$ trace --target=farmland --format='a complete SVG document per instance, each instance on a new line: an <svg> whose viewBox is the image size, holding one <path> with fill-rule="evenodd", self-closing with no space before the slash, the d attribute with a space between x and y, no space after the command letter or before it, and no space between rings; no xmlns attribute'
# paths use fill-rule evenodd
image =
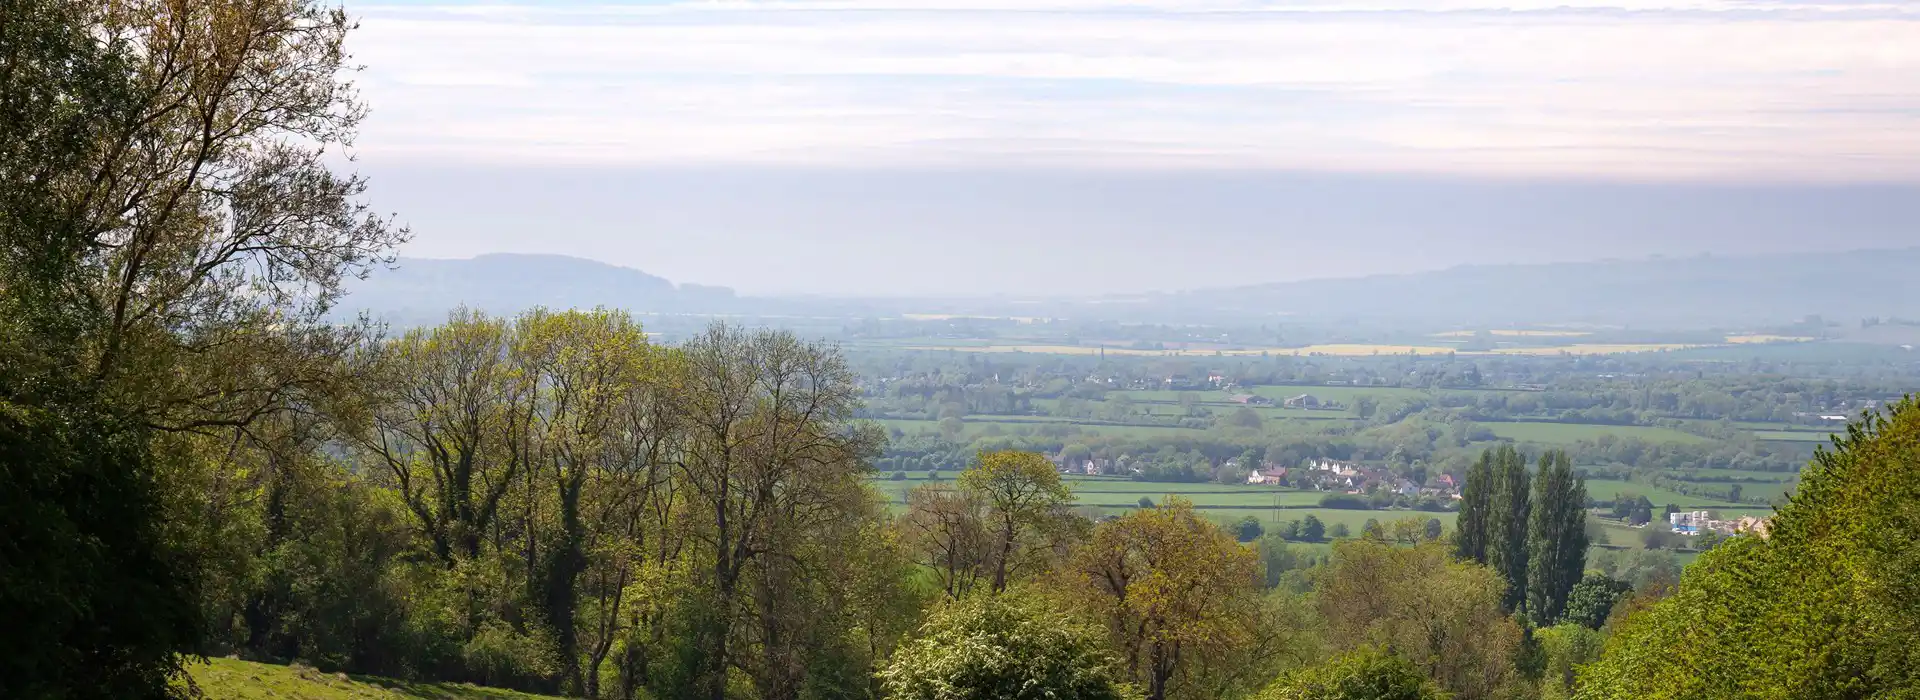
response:
<svg viewBox="0 0 1920 700"><path fill-rule="evenodd" d="M1327 524L1343 523L1356 533L1368 518L1386 522L1406 517L1437 518L1450 527L1456 515L1450 512L1428 512L1409 510L1353 510L1319 507L1323 492L1235 484L1142 482L1112 477L1067 476L1065 480L1076 497L1077 505L1095 508L1104 514L1115 515L1138 509L1141 497L1160 504L1170 495L1191 501L1202 514L1222 523L1253 515L1269 525L1313 515ZM954 474L944 473L931 481L922 474L911 475L907 480L894 480L881 475L871 482L897 512L905 508L907 490L931 483L952 483Z"/></svg>
<svg viewBox="0 0 1920 700"><path fill-rule="evenodd" d="M1483 423L1497 436L1515 441L1548 444L1564 444L1582 440L1592 440L1604 435L1611 435L1622 438L1632 437L1657 442L1706 443L1707 438L1664 427L1600 425L1548 422L1517 421L1507 422Z"/></svg>

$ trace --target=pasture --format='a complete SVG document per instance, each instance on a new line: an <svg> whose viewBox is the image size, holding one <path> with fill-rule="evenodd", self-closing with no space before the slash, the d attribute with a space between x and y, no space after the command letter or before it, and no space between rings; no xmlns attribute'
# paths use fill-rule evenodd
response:
<svg viewBox="0 0 1920 700"><path fill-rule="evenodd" d="M1712 498L1683 494L1649 484L1631 482L1619 480L1590 479L1585 482L1589 497L1597 500L1610 501L1617 499L1620 494L1628 493L1645 496L1657 510L1671 503L1685 510L1712 509L1736 509L1744 506ZM1766 484L1743 484L1743 490L1764 486Z"/></svg>
<svg viewBox="0 0 1920 700"><path fill-rule="evenodd" d="M1550 444L1569 444L1583 440L1592 440L1604 435L1613 435L1619 438L1633 437L1652 442L1706 443L1708 438L1665 427L1645 426L1626 426L1545 422L1484 422L1477 425L1488 428L1498 437L1517 441Z"/></svg>

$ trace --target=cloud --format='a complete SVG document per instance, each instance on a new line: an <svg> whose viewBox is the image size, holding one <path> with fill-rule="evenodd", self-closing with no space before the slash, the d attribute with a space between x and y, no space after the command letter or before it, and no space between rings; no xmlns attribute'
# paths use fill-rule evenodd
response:
<svg viewBox="0 0 1920 700"><path fill-rule="evenodd" d="M1920 180L1920 11L1905 3L1676 0L1429 0L1313 0L1280 3L1245 0L693 0L632 5L413 5L364 8L352 49L369 68L360 79L374 111L361 140L362 153L409 160L618 165L790 164L851 167L1002 166L1338 170L1685 179Z"/></svg>

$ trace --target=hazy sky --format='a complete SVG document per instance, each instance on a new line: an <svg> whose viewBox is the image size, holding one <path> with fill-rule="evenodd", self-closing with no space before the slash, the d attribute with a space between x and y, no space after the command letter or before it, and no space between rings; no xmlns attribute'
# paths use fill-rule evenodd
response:
<svg viewBox="0 0 1920 700"><path fill-rule="evenodd" d="M364 21L352 44L372 113L356 146L376 204L414 225L413 256L456 257L491 251L567 252L748 292L889 293L1098 293L1427 269L1463 263L1920 245L1920 3L1823 0L1198 0L685 0L612 4L411 2L350 6Z"/></svg>

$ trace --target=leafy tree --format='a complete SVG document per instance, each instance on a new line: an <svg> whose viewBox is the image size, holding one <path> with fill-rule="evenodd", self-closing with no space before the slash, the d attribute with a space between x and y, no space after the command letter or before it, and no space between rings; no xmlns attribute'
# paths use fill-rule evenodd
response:
<svg viewBox="0 0 1920 700"><path fill-rule="evenodd" d="M907 515L900 521L905 547L915 556L915 561L933 573L941 589L949 599L962 598L972 592L980 581L990 576L991 548L984 505L977 495L941 483L922 485L909 493Z"/></svg>
<svg viewBox="0 0 1920 700"><path fill-rule="evenodd" d="M269 418L321 403L340 353L357 329L321 322L348 278L390 258L392 247L406 237L356 203L362 181L333 174L323 154L350 140L363 110L341 80L346 15L308 2L97 3L28 0L0 5L0 266L0 450L4 452L6 543L0 559L0 612L10 624L0 696L155 697L179 693L180 653L198 651L206 637L194 595L214 566L245 566L223 555L241 548L221 529L236 525L224 499L260 486L262 473L224 473L212 489L190 481L218 466L194 459L206 441L250 450L250 430Z"/></svg>
<svg viewBox="0 0 1920 700"><path fill-rule="evenodd" d="M1442 700L1449 696L1407 659L1370 647L1343 655L1324 665L1291 673L1277 680L1257 696L1255 700Z"/></svg>
<svg viewBox="0 0 1920 700"><path fill-rule="evenodd" d="M1540 629L1533 633L1542 658L1541 671L1541 698L1547 699L1572 697L1578 688L1577 675L1580 667L1597 659L1604 647L1605 637L1594 628L1569 623Z"/></svg>
<svg viewBox="0 0 1920 700"><path fill-rule="evenodd" d="M1332 538L1339 539L1351 537L1351 532L1349 527L1345 522L1334 524L1327 534Z"/></svg>
<svg viewBox="0 0 1920 700"><path fill-rule="evenodd" d="M679 693L723 699L732 670L742 668L762 694L799 686L807 669L789 662L821 647L798 630L827 608L808 596L825 593L804 585L810 563L830 559L837 534L846 514L871 507L864 480L881 438L877 431L850 426L860 392L843 360L823 344L804 342L785 331L750 331L718 323L685 343L678 352L682 391L671 394L670 410L687 427L673 464L689 514L698 513L690 555L700 572L693 582L703 609L693 643L692 693ZM1042 457L1034 456L1057 485L1057 477Z"/></svg>
<svg viewBox="0 0 1920 700"><path fill-rule="evenodd" d="M1526 599L1528 578L1528 535L1531 510L1529 473L1523 457L1510 447L1503 446L1495 456L1494 486L1488 514L1487 565L1500 574L1507 583L1501 606L1508 611L1516 610Z"/></svg>
<svg viewBox="0 0 1920 700"><path fill-rule="evenodd" d="M1632 594L1633 588L1628 582L1612 578L1602 573L1589 573L1570 591L1566 610L1562 618L1566 623L1579 624L1598 631L1605 624L1616 604Z"/></svg>
<svg viewBox="0 0 1920 700"><path fill-rule="evenodd" d="M1151 509L1156 507L1154 501L1149 497L1143 496L1135 502L1137 506L1142 509Z"/></svg>
<svg viewBox="0 0 1920 700"><path fill-rule="evenodd" d="M1487 552L1489 538L1492 531L1490 516L1494 486L1494 455L1492 450L1487 450L1467 473L1462 490L1462 498L1456 522L1454 537L1455 556L1463 560L1484 564L1488 561Z"/></svg>
<svg viewBox="0 0 1920 700"><path fill-rule="evenodd" d="M1119 699L1139 697L1139 692L1122 680L1113 657L1106 650L1101 632L1040 599L1016 594L996 596L974 596L950 603L935 612L913 638L902 644L879 676L887 697L909 700L1048 700L1056 698Z"/></svg>
<svg viewBox="0 0 1920 700"><path fill-rule="evenodd" d="M1259 413L1248 407L1242 406L1229 415L1227 421L1230 426L1237 428L1257 430L1262 427L1263 421Z"/></svg>
<svg viewBox="0 0 1920 700"><path fill-rule="evenodd" d="M1257 517L1251 516L1245 516L1234 523L1233 530L1235 538L1241 542L1252 542L1260 538L1265 532L1264 527Z"/></svg>
<svg viewBox="0 0 1920 700"><path fill-rule="evenodd" d="M1444 531L1444 527L1441 521L1436 518L1430 518L1425 523L1423 529L1424 538L1429 541L1439 540L1442 536Z"/></svg>
<svg viewBox="0 0 1920 700"><path fill-rule="evenodd" d="M1022 541L1038 531L1045 529L1059 509L1072 500L1071 492L1043 455L1029 452L981 452L978 464L959 475L958 487L980 499L987 509L993 541L991 590L997 593L1006 590L1012 573L1016 571L1016 560L1022 553Z"/></svg>
<svg viewBox="0 0 1920 700"><path fill-rule="evenodd" d="M1315 516L1310 514L1302 521L1301 536L1305 541L1314 542L1324 541L1327 533L1324 523Z"/></svg>
<svg viewBox="0 0 1920 700"><path fill-rule="evenodd" d="M1911 695L1920 665L1920 614L1912 603L1920 593L1920 553L1911 544L1920 534L1912 505L1920 501L1920 405L1911 398L1851 426L1833 450L1822 450L1803 473L1797 490L1772 519L1768 538L1736 536L1689 565L1675 594L1624 620L1600 659L1588 669L1579 697L1600 699L1652 697L1724 698L1747 697L1903 697Z"/></svg>
<svg viewBox="0 0 1920 700"><path fill-rule="evenodd" d="M1376 518L1369 518L1363 523L1362 532L1362 537L1373 540L1386 540L1386 533L1381 523Z"/></svg>
<svg viewBox="0 0 1920 700"><path fill-rule="evenodd" d="M1535 624L1541 626L1557 623L1566 608L1568 595L1583 576L1588 545L1586 534L1586 494L1583 480L1573 474L1570 460L1565 452L1549 452L1541 457L1539 474L1535 482L1529 530L1529 561L1527 587L1527 609Z"/></svg>
<svg viewBox="0 0 1920 700"><path fill-rule="evenodd" d="M1513 666L1523 636L1520 628L1500 606L1503 581L1490 569L1454 560L1447 545L1436 543L1407 547L1368 539L1336 541L1331 561L1321 573L1316 598L1329 642L1337 649L1353 650L1380 646L1406 658L1449 691L1465 697L1488 697L1519 682Z"/></svg>
<svg viewBox="0 0 1920 700"><path fill-rule="evenodd" d="M1283 524L1279 534L1283 538L1290 541L1298 541L1304 539L1302 532L1303 524L1300 519L1292 519Z"/></svg>
<svg viewBox="0 0 1920 700"><path fill-rule="evenodd" d="M1162 508L1134 511L1094 528L1091 540L1076 553L1072 565L1072 591L1096 619L1105 621L1112 643L1132 677L1145 688L1148 699L1163 700L1174 685L1189 681L1194 660L1220 655L1254 640L1261 590L1257 555L1194 511L1190 501L1171 496Z"/></svg>

